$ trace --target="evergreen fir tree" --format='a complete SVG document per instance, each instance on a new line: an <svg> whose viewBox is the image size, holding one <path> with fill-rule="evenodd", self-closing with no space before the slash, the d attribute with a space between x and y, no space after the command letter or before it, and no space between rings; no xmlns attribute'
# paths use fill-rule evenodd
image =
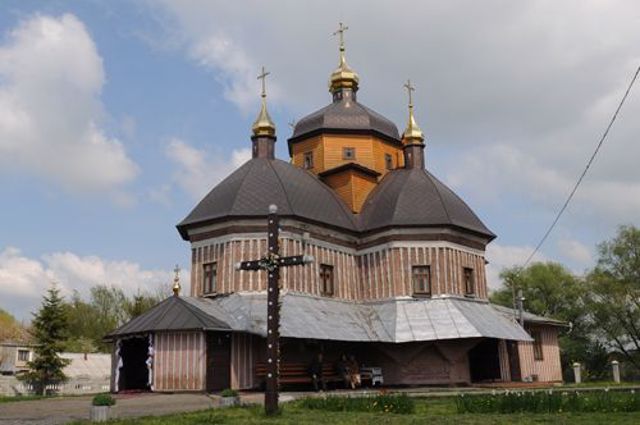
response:
<svg viewBox="0 0 640 425"><path fill-rule="evenodd" d="M45 395L47 386L64 382L68 379L63 372L64 367L69 364L69 360L61 358L59 354L67 337L67 321L64 303L56 286L52 284L44 298L40 309L34 316L31 331L35 345L34 351L35 355L33 360L27 364L29 371L23 375L22 379L33 385L35 393Z"/></svg>

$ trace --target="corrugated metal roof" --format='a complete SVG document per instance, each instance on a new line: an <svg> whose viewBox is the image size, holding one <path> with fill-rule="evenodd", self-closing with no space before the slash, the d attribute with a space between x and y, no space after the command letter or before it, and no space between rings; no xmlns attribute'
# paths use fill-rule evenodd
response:
<svg viewBox="0 0 640 425"><path fill-rule="evenodd" d="M538 315L525 311L524 310L523 315L524 323L534 323L550 325L558 326L563 327L567 327L570 325L566 322ZM499 305L492 305L497 311L509 318L517 317L517 311L511 308Z"/></svg>
<svg viewBox="0 0 640 425"><path fill-rule="evenodd" d="M488 302L454 298L412 299L400 299L363 303L352 302L288 292L282 296L281 323L281 333L283 337L347 341L392 342L428 341L463 338L486 337L514 340L531 340L530 336L516 323L498 312ZM195 308L213 319L218 328L266 336L266 293L236 293L210 299L204 298L179 297L181 301ZM140 333L142 326L128 326L121 329L111 335L123 334L134 330ZM143 328L147 331L165 329L158 324L153 326L148 325ZM190 330L197 327L189 324Z"/></svg>

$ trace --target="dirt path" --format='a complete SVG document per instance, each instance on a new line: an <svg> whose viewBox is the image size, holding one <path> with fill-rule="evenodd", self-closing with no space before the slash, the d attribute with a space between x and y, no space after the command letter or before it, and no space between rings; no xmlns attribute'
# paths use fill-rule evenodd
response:
<svg viewBox="0 0 640 425"><path fill-rule="evenodd" d="M64 424L74 420L89 419L90 402L92 397L81 397L59 398L8 403L0 403L0 425L51 425ZM116 395L117 403L112 409L112 417L132 417L167 414L206 409L214 406L215 402L209 397L203 394L137 394L133 395Z"/></svg>

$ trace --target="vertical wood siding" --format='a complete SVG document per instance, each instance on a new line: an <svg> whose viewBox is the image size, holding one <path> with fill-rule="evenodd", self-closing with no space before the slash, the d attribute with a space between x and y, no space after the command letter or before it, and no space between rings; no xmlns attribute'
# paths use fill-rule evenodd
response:
<svg viewBox="0 0 640 425"><path fill-rule="evenodd" d="M256 363L255 350L260 348L254 342L254 336L250 334L238 333L232 334L231 355L231 388L240 390L253 388L255 384L254 379L254 367Z"/></svg>
<svg viewBox="0 0 640 425"><path fill-rule="evenodd" d="M332 265L334 269L334 298L357 300L384 299L412 295L412 266L427 265L431 267L433 295L453 294L464 295L463 268L474 269L476 297L487 298L484 256L452 247L414 246L409 247L385 246L360 253L309 243L306 248L306 253L314 256L316 260L311 266L288 268L282 271L283 287L293 291L320 295L319 272L320 264ZM192 249L191 296L202 295L203 264L217 262L217 293L227 293L241 291L264 291L266 287L266 275L263 271L251 272L235 270L235 264L240 261L259 258L266 253L266 240L253 238L214 241L210 244ZM283 237L281 245L283 255L295 255L303 252L302 241Z"/></svg>
<svg viewBox="0 0 640 425"><path fill-rule="evenodd" d="M153 374L154 387L156 391L169 391L192 390L197 391L204 390L205 380L206 346L203 332L168 332L166 333L156 333L155 338L155 350Z"/></svg>
<svg viewBox="0 0 640 425"><path fill-rule="evenodd" d="M533 346L533 342L518 342L518 352L520 360L521 374L523 379L537 374L538 381L545 382L551 382L562 381L562 372L558 341L558 328L549 326L538 326L534 329L539 331L542 338L543 360L535 360Z"/></svg>
<svg viewBox="0 0 640 425"><path fill-rule="evenodd" d="M499 340L498 347L499 354L500 372L502 382L507 382L511 381L510 365L508 355L507 346L505 340Z"/></svg>

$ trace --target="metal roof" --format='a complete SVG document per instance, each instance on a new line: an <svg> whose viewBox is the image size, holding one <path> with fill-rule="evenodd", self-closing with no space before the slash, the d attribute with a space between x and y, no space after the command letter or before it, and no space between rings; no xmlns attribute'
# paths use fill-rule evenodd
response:
<svg viewBox="0 0 640 425"><path fill-rule="evenodd" d="M542 324L563 327L567 327L570 325L568 323L560 320L549 318L531 313L523 310L523 318L526 323L538 324ZM499 305L493 305L494 308L502 314L510 318L517 317L517 310L507 307Z"/></svg>
<svg viewBox="0 0 640 425"><path fill-rule="evenodd" d="M338 130L342 132L370 132L377 133L384 138L400 143L400 138L398 130L394 123L380 114L363 105L355 100L350 98L343 98L332 103L304 117L297 122L294 128L292 137L288 140L290 144L314 133L324 130Z"/></svg>
<svg viewBox="0 0 640 425"><path fill-rule="evenodd" d="M495 235L484 225L467 204L451 190L425 169L413 168L415 169L396 169L386 175L365 201L361 214L361 230L368 231L393 226L451 226L470 230L493 239Z"/></svg>
<svg viewBox="0 0 640 425"><path fill-rule="evenodd" d="M253 158L239 168L214 188L177 227L183 238L187 239L186 229L191 225L228 217L266 217L269 205L276 203L280 216L294 216L354 231L357 230L355 217L335 192L310 172L278 159Z"/></svg>
<svg viewBox="0 0 640 425"><path fill-rule="evenodd" d="M451 297L427 299L399 299L371 302L353 302L289 292L282 296L281 336L285 337L343 341L384 342L396 343L482 337L530 341L530 336L516 323L494 309L492 305L484 301ZM166 330L189 329L230 330L266 336L266 293L238 293L210 298L173 297L172 305L188 305L192 307L183 310L191 314L196 310L211 319L215 326L190 324L190 320L180 321L174 316L180 311L174 308L162 315L160 311L168 310L168 306L162 303L152 309L158 311L144 319L145 326L128 324L111 334L111 337L132 333ZM163 317L162 322L168 322L171 327L164 327L162 323L150 324L151 317ZM171 316L173 320L166 320L165 316Z"/></svg>
<svg viewBox="0 0 640 425"><path fill-rule="evenodd" d="M134 318L106 336L105 338L110 339L120 336L157 331L186 330L230 330L230 327L216 316L205 313L202 309L196 308L192 303L188 302L186 297L170 296L150 309L146 312Z"/></svg>

